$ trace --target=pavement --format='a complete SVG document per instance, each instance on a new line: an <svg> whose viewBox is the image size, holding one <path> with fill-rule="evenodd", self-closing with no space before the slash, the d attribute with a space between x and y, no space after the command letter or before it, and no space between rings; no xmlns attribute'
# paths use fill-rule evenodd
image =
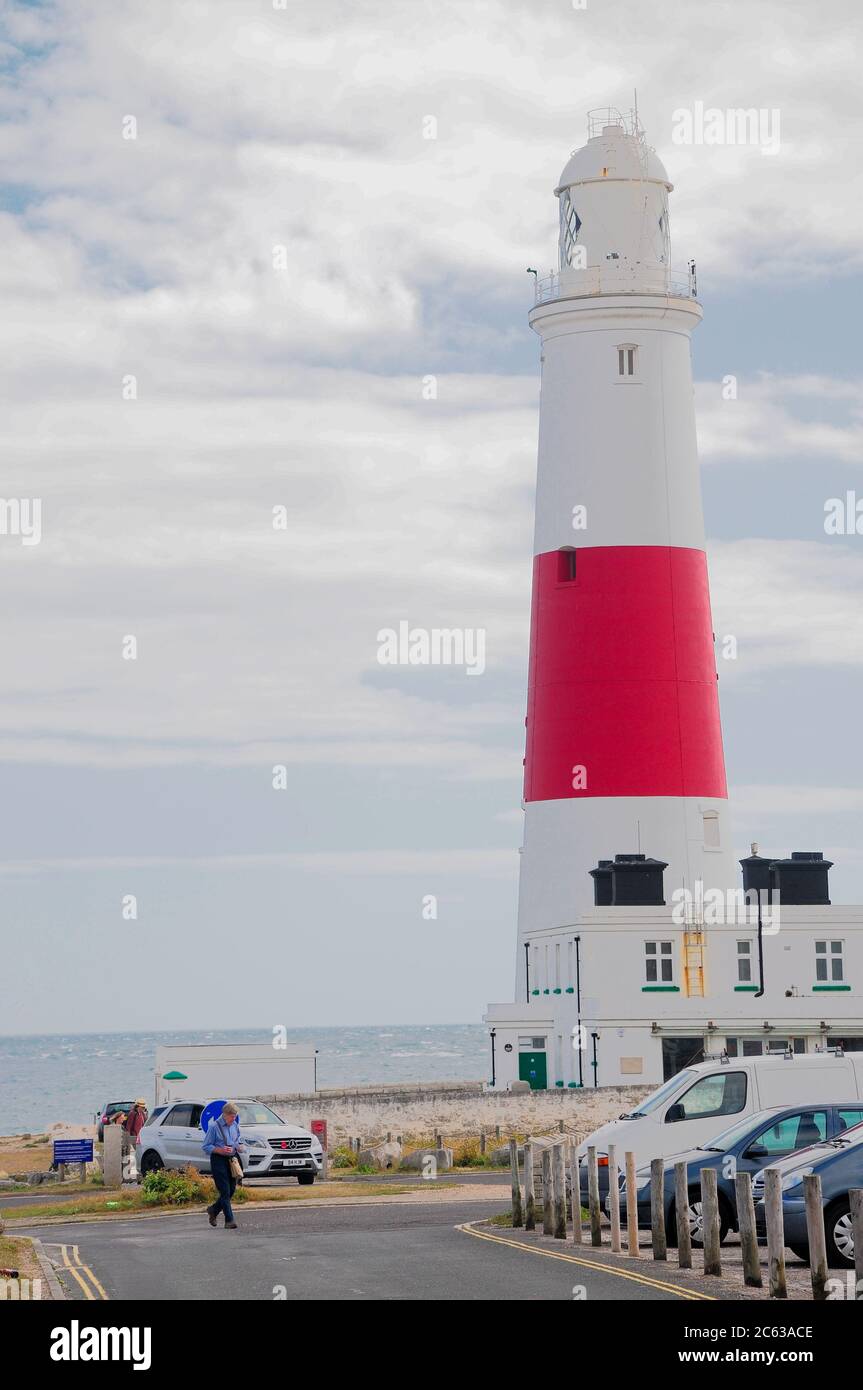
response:
<svg viewBox="0 0 863 1390"><path fill-rule="evenodd" d="M667 1272L626 1271L600 1256L576 1252L571 1243L550 1252L504 1228L489 1228L485 1218L508 1207L506 1199L449 1200L443 1192L426 1202L397 1200L237 1209L238 1230L212 1229L201 1211L131 1220L32 1227L30 1233L40 1238L69 1298L78 1301L130 1300L527 1301L617 1300L676 1301L702 1296L695 1286L677 1287Z"/></svg>

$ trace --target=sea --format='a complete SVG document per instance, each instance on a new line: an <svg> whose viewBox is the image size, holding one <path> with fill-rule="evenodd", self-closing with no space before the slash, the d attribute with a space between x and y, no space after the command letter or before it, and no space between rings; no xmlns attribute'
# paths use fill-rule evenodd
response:
<svg viewBox="0 0 863 1390"><path fill-rule="evenodd" d="M156 1044L272 1042L272 1032L251 1029L202 1032L179 1031L51 1035L0 1036L0 1134L41 1133L55 1123L88 1124L106 1101L144 1096L150 1101L153 1095ZM288 1030L287 1042L311 1044L318 1049L317 1083L320 1088L388 1083L486 1079L490 1065L488 1033L481 1024L458 1025L384 1025L360 1027L311 1027Z"/></svg>

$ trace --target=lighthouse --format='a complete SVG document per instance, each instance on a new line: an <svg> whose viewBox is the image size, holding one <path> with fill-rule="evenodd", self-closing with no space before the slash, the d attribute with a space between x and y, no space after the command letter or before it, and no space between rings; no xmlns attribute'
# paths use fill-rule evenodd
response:
<svg viewBox="0 0 863 1390"><path fill-rule="evenodd" d="M730 854L726 787L695 431L690 335L701 319L693 266L678 274L670 268L669 177L634 118L609 111L590 115L588 142L571 156L559 179L559 266L538 284L529 323L543 344L524 791L525 827L520 876L518 979L523 980L525 933L539 925L568 920L595 900L589 871L623 853L663 861L665 889L734 884L736 869Z"/></svg>
<svg viewBox="0 0 863 1390"><path fill-rule="evenodd" d="M828 860L821 851L753 851L737 864L732 850L697 452L690 337L702 319L694 263L672 267L668 173L645 138L636 114L606 110L589 114L587 141L572 154L557 182L559 265L537 283L529 323L541 340L541 389L518 914L515 1000L488 1006L490 1089L651 1086L708 1055L732 1058L775 1052L791 1057L833 1046L863 1050L863 911L831 903ZM745 890L756 895L758 911L741 901ZM760 903L770 904L772 922L767 932Z"/></svg>

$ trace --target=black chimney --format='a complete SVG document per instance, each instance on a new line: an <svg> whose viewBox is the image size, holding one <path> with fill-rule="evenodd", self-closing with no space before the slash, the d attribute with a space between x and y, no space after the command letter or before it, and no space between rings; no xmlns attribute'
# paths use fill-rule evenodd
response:
<svg viewBox="0 0 863 1390"><path fill-rule="evenodd" d="M760 896L761 903L767 905L771 900L772 877L771 872L773 861L754 852L747 857L739 861L742 869L744 893L757 892Z"/></svg>
<svg viewBox="0 0 863 1390"><path fill-rule="evenodd" d="M665 906L663 876L667 862L649 858L641 854L616 854L611 867L611 906Z"/></svg>
<svg viewBox="0 0 863 1390"><path fill-rule="evenodd" d="M604 860L600 859L595 869L589 871L594 883L594 906L600 906L612 905L612 881L611 860Z"/></svg>
<svg viewBox="0 0 863 1390"><path fill-rule="evenodd" d="M830 905L828 878L829 872L834 863L825 860L822 852L792 852L790 858L773 861L770 866L772 888L779 891L781 906L796 905Z"/></svg>

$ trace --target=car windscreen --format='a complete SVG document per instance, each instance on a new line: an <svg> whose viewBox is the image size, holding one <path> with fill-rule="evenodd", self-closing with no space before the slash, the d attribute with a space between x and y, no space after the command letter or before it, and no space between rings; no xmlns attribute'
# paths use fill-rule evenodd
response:
<svg viewBox="0 0 863 1390"><path fill-rule="evenodd" d="M265 1105L259 1102L239 1102L238 1106L240 1126L282 1124L286 1123L279 1116Z"/></svg>
<svg viewBox="0 0 863 1390"><path fill-rule="evenodd" d="M682 1082L698 1075L692 1069L686 1069L677 1074L656 1091L640 1102L636 1110L631 1113L631 1117L638 1117L649 1113L661 1105L680 1088Z"/></svg>
<svg viewBox="0 0 863 1390"><path fill-rule="evenodd" d="M698 1147L703 1149L716 1150L724 1152L733 1146L737 1141L745 1138L747 1134L762 1123L767 1123L772 1112L766 1110L758 1113L748 1115L744 1118Z"/></svg>

